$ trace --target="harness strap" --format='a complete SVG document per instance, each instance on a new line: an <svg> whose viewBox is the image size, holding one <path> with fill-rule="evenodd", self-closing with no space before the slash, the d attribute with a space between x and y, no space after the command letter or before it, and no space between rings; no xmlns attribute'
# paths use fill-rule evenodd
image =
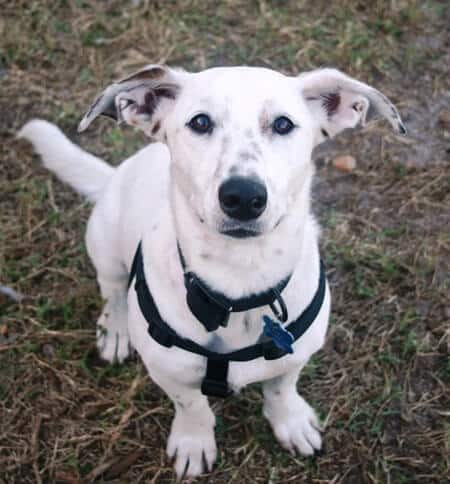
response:
<svg viewBox="0 0 450 484"><path fill-rule="evenodd" d="M276 346L272 340L260 342L242 349L226 353L213 352L191 340L180 336L163 320L160 314L146 282L144 271L141 242L137 248L131 268L128 288L134 279L138 302L143 315L148 324L148 334L161 345L169 348L174 346L184 350L207 358L207 372L202 385L202 390L206 395L225 396L229 393L226 378L230 361L243 362L263 357L267 360L272 360L280 358L286 355L285 351ZM318 288L312 300L306 309L302 312L298 318L285 327L293 336L296 342L308 329L316 318L322 306L325 297L326 281L324 266L321 260Z"/></svg>
<svg viewBox="0 0 450 484"><path fill-rule="evenodd" d="M230 299L223 294L210 288L207 283L193 272L187 270L187 265L181 249L178 244L178 251L179 257L184 273L184 282L186 289L186 302L193 315L201 322L208 331L215 331L220 326L226 327L229 321L230 313L235 312L241 312L263 306L269 305L282 322L286 322L288 317L286 308L281 297L281 293L289 282L292 274L290 274L275 285L263 292L236 299ZM276 310L274 303L275 301L279 302L281 313Z"/></svg>
<svg viewBox="0 0 450 484"><path fill-rule="evenodd" d="M229 360L219 360L208 357L207 362L206 374L202 382L201 390L204 395L224 398L228 396L231 392L228 386L227 380L229 364Z"/></svg>

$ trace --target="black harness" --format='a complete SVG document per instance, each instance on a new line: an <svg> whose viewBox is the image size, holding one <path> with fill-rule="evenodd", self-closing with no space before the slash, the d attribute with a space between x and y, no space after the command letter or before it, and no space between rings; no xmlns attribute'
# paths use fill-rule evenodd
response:
<svg viewBox="0 0 450 484"><path fill-rule="evenodd" d="M287 309L281 296L281 293L287 285L290 280L292 274L283 279L275 286L263 292L238 299L229 299L224 295L213 290L201 279L194 272L186 272L186 264L183 255L178 245L178 251L184 274L184 281L186 289L186 301L191 311L194 315L204 326L209 331L213 331L217 330L219 326L226 327L228 323L231 312L242 312L259 307L267 305L271 307L272 311L280 321L286 322L288 317ZM275 307L275 301L279 303L280 311Z"/></svg>
<svg viewBox="0 0 450 484"><path fill-rule="evenodd" d="M180 336L162 319L145 279L142 250L140 242L134 257L130 273L128 288L135 278L135 287L139 306L148 324L148 333L159 344L168 348L174 346L184 350L207 358L207 370L201 386L202 393L208 396L226 397L231 393L227 380L229 361L243 362L263 357L267 360L278 359L291 352L271 339L227 353L219 353L211 351L189 339ZM288 315L281 293L289 282L290 276L284 279L274 287L263 293L236 300L230 300L223 295L213 291L199 278L191 272L185 272L186 300L192 312L208 331L214 331L220 325L226 327L230 312L239 312L269 304L279 321L286 322ZM298 340L308 329L316 318L322 306L325 297L326 279L324 267L321 260L318 287L312 301L299 317L283 328L280 325L280 331L292 338L292 342ZM179 251L183 270L186 266L181 251ZM275 300L279 302L281 313L277 310L274 304ZM264 315L264 321L271 319Z"/></svg>

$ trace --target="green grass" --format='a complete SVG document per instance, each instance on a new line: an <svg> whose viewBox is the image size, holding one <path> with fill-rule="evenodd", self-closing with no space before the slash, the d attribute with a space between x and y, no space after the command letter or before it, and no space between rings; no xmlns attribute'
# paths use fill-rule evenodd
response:
<svg viewBox="0 0 450 484"><path fill-rule="evenodd" d="M143 1L135 8L130 1L69 0L30 2L22 1L2 4L3 23L0 19L0 106L3 114L0 124L0 283L13 287L27 296L20 305L0 296L0 482L152 482L172 482L174 474L163 453L174 409L167 398L150 379L137 357L124 365L107 366L97 358L93 329L102 305L82 236L91 207L42 168L28 146L15 140L14 134L28 118L38 116L54 121L78 144L116 165L147 143L143 135L106 121L99 121L82 137L75 132L77 124L94 97L105 85L147 62L164 62L195 70L209 66L243 64L268 66L292 75L318 66L335 66L387 93L398 105L410 131L409 143L402 143L380 124L344 135L317 154L324 162L318 169L314 201L323 230L321 248L332 290L333 310L326 345L303 369L298 389L327 422L324 454L313 459L291 456L277 444L263 415L260 384L246 389L238 397L214 404L220 453L213 473L196 482L271 483L299 482L372 483L444 482L448 478L450 437L443 415L450 405L447 387L450 381L447 340L450 239L448 224L450 181L448 162L448 123L441 102L447 91L446 2L402 0L396 2L328 1ZM357 169L351 174L339 173L330 162L336 155L350 153L357 158ZM108 472L138 449L145 451L111 477ZM132 414L122 428L119 420L131 409Z"/></svg>

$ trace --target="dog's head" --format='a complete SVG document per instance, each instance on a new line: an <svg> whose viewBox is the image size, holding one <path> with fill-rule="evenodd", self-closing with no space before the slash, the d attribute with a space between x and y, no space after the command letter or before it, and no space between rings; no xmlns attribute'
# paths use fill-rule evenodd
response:
<svg viewBox="0 0 450 484"><path fill-rule="evenodd" d="M382 93L361 82L357 81L334 69L321 69L305 73L297 77L289 77L268 69L243 67L214 68L197 73L189 73L158 65L151 65L110 86L97 98L80 123L79 131L83 131L98 115L102 114L137 127L146 133L152 139L166 143L171 153L172 178L192 213L213 230L228 236L243 237L263 235L274 230L283 218L295 209L297 201L312 173L311 153L314 146L344 130L365 123L369 110L386 118L398 133L406 132L396 109Z"/></svg>

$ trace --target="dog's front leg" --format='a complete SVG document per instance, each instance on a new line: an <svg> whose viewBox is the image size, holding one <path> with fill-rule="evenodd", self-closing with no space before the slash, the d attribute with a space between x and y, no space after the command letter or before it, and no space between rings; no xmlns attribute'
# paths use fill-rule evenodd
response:
<svg viewBox="0 0 450 484"><path fill-rule="evenodd" d="M208 400L199 390L179 383L165 376L156 375L152 372L152 377L162 388L173 402L175 407L175 416L173 420L167 446L167 453L170 458L175 458L175 470L179 480L183 477L196 477L204 471L204 466L210 472L216 459L217 451L214 433L215 417L209 405Z"/></svg>
<svg viewBox="0 0 450 484"><path fill-rule="evenodd" d="M263 383L264 401L264 415L269 420L276 437L282 446L292 453L299 452L304 455L312 455L315 450L320 450L321 446L320 423L314 411L310 406L297 392L296 384L300 368L281 376L276 377Z"/></svg>
<svg viewBox="0 0 450 484"><path fill-rule="evenodd" d="M122 362L129 356L130 350L130 346L127 321L127 292L126 279L123 278L111 281L98 275L98 281L101 291L102 296L106 302L102 312L97 322L97 346L100 354L103 359L112 363L115 361Z"/></svg>

